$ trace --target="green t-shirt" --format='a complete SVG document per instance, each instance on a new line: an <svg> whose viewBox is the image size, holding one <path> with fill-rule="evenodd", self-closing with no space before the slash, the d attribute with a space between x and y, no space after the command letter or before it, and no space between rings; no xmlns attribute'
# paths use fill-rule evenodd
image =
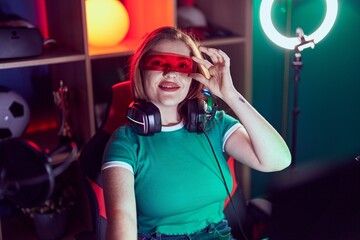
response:
<svg viewBox="0 0 360 240"><path fill-rule="evenodd" d="M223 150L225 142L232 132L241 126L238 121L222 111L218 111L213 120L207 123L206 132L211 142L211 146L204 134L191 133L187 131L182 123L171 127L162 127L162 131L152 136L144 136L136 134L129 125L121 127L114 132L105 150L104 157L103 169L110 167L124 167L133 172L135 179L135 189L138 225L138 232L146 233L160 232L166 234L190 234L205 227L209 224L221 221L224 217L223 213L224 201L227 195L222 176L212 150L215 152L230 191L232 187L231 175L226 162L228 157Z"/></svg>

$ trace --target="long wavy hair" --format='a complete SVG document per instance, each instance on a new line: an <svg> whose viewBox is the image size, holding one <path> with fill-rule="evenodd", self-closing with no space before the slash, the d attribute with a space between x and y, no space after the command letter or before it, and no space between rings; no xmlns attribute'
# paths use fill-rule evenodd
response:
<svg viewBox="0 0 360 240"><path fill-rule="evenodd" d="M202 54L198 48L200 43L193 37L176 28L172 27L163 27L155 30L147 34L135 52L130 60L129 78L132 83L132 87L135 101L147 101L148 99L145 93L142 75L140 68L143 57L157 45L160 41L165 40L181 41L185 43L189 48L192 56L195 56L199 58L203 58ZM203 99L204 97L201 91L204 86L196 80L192 80L188 93L185 99L179 104L178 109L183 118L186 118L185 110L186 102L191 99ZM199 64L197 66L197 72L202 73L208 79L210 75L206 68Z"/></svg>

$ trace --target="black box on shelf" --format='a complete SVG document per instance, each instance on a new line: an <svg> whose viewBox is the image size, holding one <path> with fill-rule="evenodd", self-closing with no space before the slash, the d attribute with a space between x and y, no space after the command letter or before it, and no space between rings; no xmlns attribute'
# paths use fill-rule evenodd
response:
<svg viewBox="0 0 360 240"><path fill-rule="evenodd" d="M0 59L7 59L29 57L38 56L42 54L43 48L43 38L39 30L34 27L30 28L26 27L10 27L0 27Z"/></svg>

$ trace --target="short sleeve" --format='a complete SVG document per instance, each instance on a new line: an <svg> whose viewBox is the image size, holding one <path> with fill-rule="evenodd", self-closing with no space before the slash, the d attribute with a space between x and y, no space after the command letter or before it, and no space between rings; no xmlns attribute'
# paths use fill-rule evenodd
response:
<svg viewBox="0 0 360 240"><path fill-rule="evenodd" d="M136 162L137 156L136 158L137 146L136 141L133 136L134 134L132 130L127 126L123 126L116 130L112 135L106 147L103 155L103 159L102 170L111 167L123 167L133 172L134 174L136 167Z"/></svg>
<svg viewBox="0 0 360 240"><path fill-rule="evenodd" d="M221 111L217 111L217 112L212 120L208 123L206 127L206 131L211 135L213 136L213 139L217 139L221 142L222 150L224 153L225 144L226 142L233 132L242 127L243 127L241 123L238 120L231 116L227 114L222 110Z"/></svg>

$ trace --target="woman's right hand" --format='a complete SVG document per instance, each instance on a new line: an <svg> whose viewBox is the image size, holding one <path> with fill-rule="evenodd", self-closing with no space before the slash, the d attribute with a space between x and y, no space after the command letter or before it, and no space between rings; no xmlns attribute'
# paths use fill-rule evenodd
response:
<svg viewBox="0 0 360 240"><path fill-rule="evenodd" d="M218 97L225 101L225 97L230 97L234 95L238 96L238 93L233 84L232 79L230 72L230 59L226 53L219 49L212 48L200 47L199 50L208 56L211 60L201 59L194 56L192 58L195 62L204 66L208 70L210 74L210 78L208 79L200 73L192 73L190 76L201 83L209 90Z"/></svg>

